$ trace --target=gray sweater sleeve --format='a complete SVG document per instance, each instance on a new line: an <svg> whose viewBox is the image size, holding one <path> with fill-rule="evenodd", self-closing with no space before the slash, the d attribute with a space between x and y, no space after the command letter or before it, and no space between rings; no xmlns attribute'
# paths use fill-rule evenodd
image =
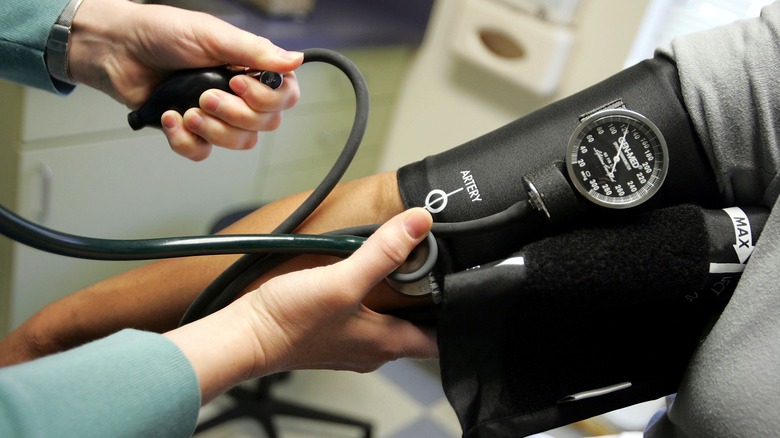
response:
<svg viewBox="0 0 780 438"><path fill-rule="evenodd" d="M736 205L762 204L773 209L763 232L729 303L692 357L675 399L668 411L658 414L644 435L651 438L774 436L780 431L780 317L780 203L776 202L780 193L778 132L780 127L780 2L762 10L762 17L712 31L679 39L672 45L672 53L678 64L686 104L715 169L722 192Z"/></svg>
<svg viewBox="0 0 780 438"><path fill-rule="evenodd" d="M746 20L709 31L679 38L672 43L670 56L677 62L685 103L715 171L722 194L732 203L740 205L762 204L771 207L780 193L780 91L780 4L776 3L763 9L761 18Z"/></svg>

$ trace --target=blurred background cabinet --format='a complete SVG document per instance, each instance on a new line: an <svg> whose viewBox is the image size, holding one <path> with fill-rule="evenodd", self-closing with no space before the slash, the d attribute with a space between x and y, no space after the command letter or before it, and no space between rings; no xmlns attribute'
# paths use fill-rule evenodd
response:
<svg viewBox="0 0 780 438"><path fill-rule="evenodd" d="M100 238L142 238L204 234L224 212L248 205L254 206L317 186L338 156L350 130L354 113L354 93L345 75L328 64L306 64L296 72L301 90L300 103L285 113L283 125L273 133L262 133L257 146L251 151L227 151L217 147L206 161L195 163L172 153L162 133L150 128L135 133L126 125L126 107L83 85L66 98L0 80L0 202L23 217L62 232ZM388 6L339 1L311 17L308 22L271 20L248 10L243 2L201 2L189 0L166 3L209 12L250 31L266 36L281 46L294 49L316 46L334 48L352 60L365 75L371 95L371 114L364 142L345 178L349 179L374 173L400 83L424 31L426 18L400 16L381 27L373 25L367 17L382 21ZM0 337L18 325L43 305L110 276L129 269L143 262L112 262L71 259L28 248L2 237L0 241ZM328 21L337 16L340 8L352 8L351 13L339 19L354 20L358 12L362 27L347 31ZM418 2L413 9L423 11L430 10L430 2ZM416 30L403 32L409 19Z"/></svg>

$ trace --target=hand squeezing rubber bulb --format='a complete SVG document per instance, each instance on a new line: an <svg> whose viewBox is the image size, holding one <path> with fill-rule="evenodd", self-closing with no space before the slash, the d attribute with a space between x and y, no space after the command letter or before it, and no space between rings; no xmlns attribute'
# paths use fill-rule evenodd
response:
<svg viewBox="0 0 780 438"><path fill-rule="evenodd" d="M128 122L133 130L139 130L147 126L161 128L161 115L168 110L175 110L183 115L189 108L198 107L201 94L208 89L218 89L228 92L233 93L229 86L229 82L232 77L241 74L255 77L263 83L273 89L279 88L283 82L283 76L277 72L249 70L225 66L184 70L174 73L163 81L152 93L149 99L139 109L128 114Z"/></svg>

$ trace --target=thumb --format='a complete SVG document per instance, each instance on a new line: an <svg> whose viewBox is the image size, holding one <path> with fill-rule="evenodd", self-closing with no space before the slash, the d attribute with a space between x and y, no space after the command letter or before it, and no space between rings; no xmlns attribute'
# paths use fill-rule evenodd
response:
<svg viewBox="0 0 780 438"><path fill-rule="evenodd" d="M273 71L279 73L287 73L296 69L303 63L304 57L303 52L292 51L288 51L275 45L265 38L260 37L260 44L261 48L247 65L250 68Z"/></svg>
<svg viewBox="0 0 780 438"><path fill-rule="evenodd" d="M283 49L273 43L268 39L239 28L229 23L211 15L199 13L198 19L189 22L193 36L205 56L223 63L260 70L270 70L279 73L288 73L299 67L303 62L303 54L299 52L291 52Z"/></svg>
<svg viewBox="0 0 780 438"><path fill-rule="evenodd" d="M227 23L222 22L221 30L214 27L209 28L208 32L210 32L216 42L213 48L220 53L212 53L213 57L229 64L248 67L253 69L274 71L280 73L288 73L299 67L303 61L303 56L302 52L288 51L275 45L268 39L234 27Z"/></svg>
<svg viewBox="0 0 780 438"><path fill-rule="evenodd" d="M432 217L427 211L421 208L414 208L396 216L383 225L349 258L335 265L339 271L336 278L341 278L350 285L348 289L364 295L376 284L383 279L404 262L409 254L425 237L432 225Z"/></svg>

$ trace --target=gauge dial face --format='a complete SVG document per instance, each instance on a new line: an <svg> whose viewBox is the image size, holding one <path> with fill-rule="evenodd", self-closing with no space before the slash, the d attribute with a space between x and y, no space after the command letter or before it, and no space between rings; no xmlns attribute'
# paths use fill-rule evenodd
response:
<svg viewBox="0 0 780 438"><path fill-rule="evenodd" d="M589 200L599 205L611 208L630 208L646 201L656 193L665 179L668 169L668 152L666 143L659 129L647 118L635 112L623 109L610 109L595 113L583 121L574 132L568 146L566 163L570 179L577 190Z"/></svg>

